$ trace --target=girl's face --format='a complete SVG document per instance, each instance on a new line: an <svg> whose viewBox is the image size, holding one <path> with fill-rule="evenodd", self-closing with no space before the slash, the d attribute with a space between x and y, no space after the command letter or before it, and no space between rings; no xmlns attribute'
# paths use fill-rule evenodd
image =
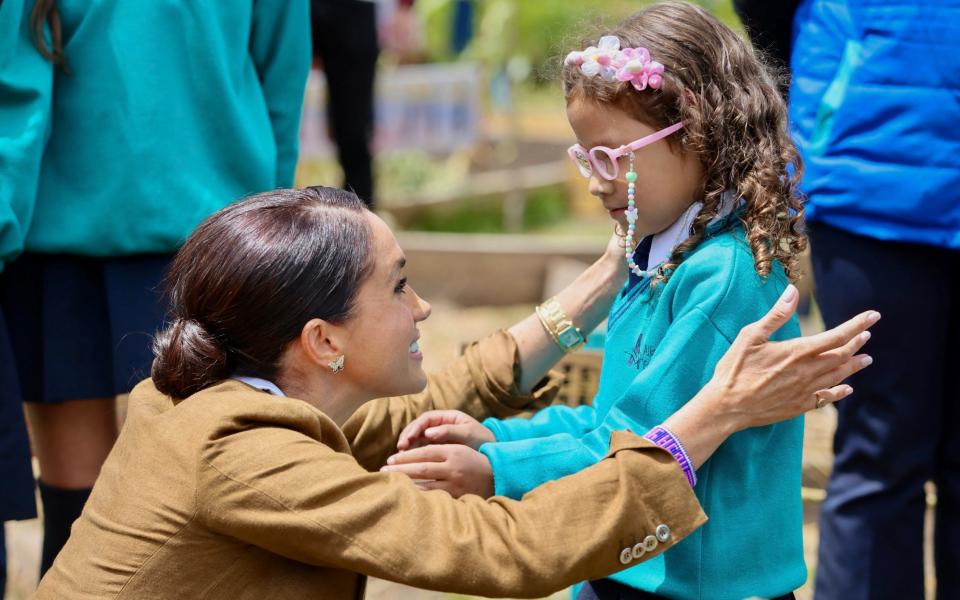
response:
<svg viewBox="0 0 960 600"><path fill-rule="evenodd" d="M419 297L407 283L403 271L405 257L393 233L381 219L369 211L364 211L372 233L373 269L358 291L353 316L345 326L347 334L344 371L338 375L344 384L350 385L369 398L387 397L420 392L427 382L417 341L421 337L416 325L430 316L431 306Z"/></svg>
<svg viewBox="0 0 960 600"><path fill-rule="evenodd" d="M702 198L704 173L699 158L690 152L681 154L673 151L665 138L635 152L635 168L637 176L635 191L635 203L638 213L634 240L663 231L675 222L692 203ZM566 105L567 116L579 144L589 150L597 145L616 149L657 131L612 105L596 103L582 99L573 99ZM595 170L589 179L589 192L600 200L612 218L626 231L627 183L625 178L629 168L629 159L625 156L620 158L618 178L613 181L605 180Z"/></svg>

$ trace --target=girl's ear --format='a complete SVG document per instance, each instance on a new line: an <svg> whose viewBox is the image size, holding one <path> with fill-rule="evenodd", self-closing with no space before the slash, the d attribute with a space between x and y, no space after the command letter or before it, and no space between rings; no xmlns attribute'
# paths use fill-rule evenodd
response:
<svg viewBox="0 0 960 600"><path fill-rule="evenodd" d="M304 357L312 363L324 367L345 353L345 342L347 338L344 328L321 319L315 318L305 324L298 339Z"/></svg>

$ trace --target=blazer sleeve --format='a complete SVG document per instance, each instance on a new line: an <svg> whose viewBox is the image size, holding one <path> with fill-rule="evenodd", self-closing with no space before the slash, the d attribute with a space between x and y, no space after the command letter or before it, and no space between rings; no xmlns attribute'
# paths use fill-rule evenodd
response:
<svg viewBox="0 0 960 600"><path fill-rule="evenodd" d="M276 148L276 187L292 187L298 154L299 126L304 95L311 62L310 41L310 6L308 0L255 0L249 50L261 84L273 131Z"/></svg>
<svg viewBox="0 0 960 600"><path fill-rule="evenodd" d="M478 419L512 416L547 405L555 398L562 381L562 373L551 372L528 394L521 393L517 386L520 372L518 351L515 340L508 332L502 330L468 347L462 356L439 374L428 376L428 383L424 391L418 394L375 400L363 405L342 427L358 462L369 470L377 470L396 449L397 438L405 426L422 413L436 409L453 409L462 411Z"/></svg>
<svg viewBox="0 0 960 600"><path fill-rule="evenodd" d="M10 0L0 3L0 68L0 272L4 262L13 259L20 253L31 219L39 182L40 165L51 125L51 103L53 83L53 66L34 47L29 28L30 3L20 0Z"/></svg>
<svg viewBox="0 0 960 600"><path fill-rule="evenodd" d="M442 490L420 492L406 475L368 472L347 453L339 453L301 432L278 427L244 428L212 442L204 454L198 476L198 518L209 529L303 563L346 570L427 589L488 596L539 597L579 581L602 577L665 551L707 520L672 456L630 433L617 433L604 460L578 474L540 487L519 501L498 497L487 500L471 495L456 500Z"/></svg>

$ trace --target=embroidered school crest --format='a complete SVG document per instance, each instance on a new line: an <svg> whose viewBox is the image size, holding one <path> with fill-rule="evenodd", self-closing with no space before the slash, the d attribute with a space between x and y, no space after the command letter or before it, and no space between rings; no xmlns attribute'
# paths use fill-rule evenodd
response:
<svg viewBox="0 0 960 600"><path fill-rule="evenodd" d="M639 372L648 365L652 358L655 349L643 345L643 334L641 333L638 337L632 351L626 353L628 356L627 365L633 367Z"/></svg>

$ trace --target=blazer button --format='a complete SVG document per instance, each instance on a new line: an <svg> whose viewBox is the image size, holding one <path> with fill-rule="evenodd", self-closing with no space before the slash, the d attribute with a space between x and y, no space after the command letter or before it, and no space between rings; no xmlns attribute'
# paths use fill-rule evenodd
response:
<svg viewBox="0 0 960 600"><path fill-rule="evenodd" d="M632 555L634 559L638 559L642 558L645 553L645 550L642 542L633 546L632 551Z"/></svg>
<svg viewBox="0 0 960 600"><path fill-rule="evenodd" d="M656 538L652 535L648 535L643 541L643 547L647 552L651 552L657 548L658 542Z"/></svg>
<svg viewBox="0 0 960 600"><path fill-rule="evenodd" d="M632 549L628 547L622 550L619 557L621 564L626 565L633 561Z"/></svg>
<svg viewBox="0 0 960 600"><path fill-rule="evenodd" d="M669 527L665 524L660 524L656 529L656 535L657 539L661 542L666 542L669 540L671 531Z"/></svg>

